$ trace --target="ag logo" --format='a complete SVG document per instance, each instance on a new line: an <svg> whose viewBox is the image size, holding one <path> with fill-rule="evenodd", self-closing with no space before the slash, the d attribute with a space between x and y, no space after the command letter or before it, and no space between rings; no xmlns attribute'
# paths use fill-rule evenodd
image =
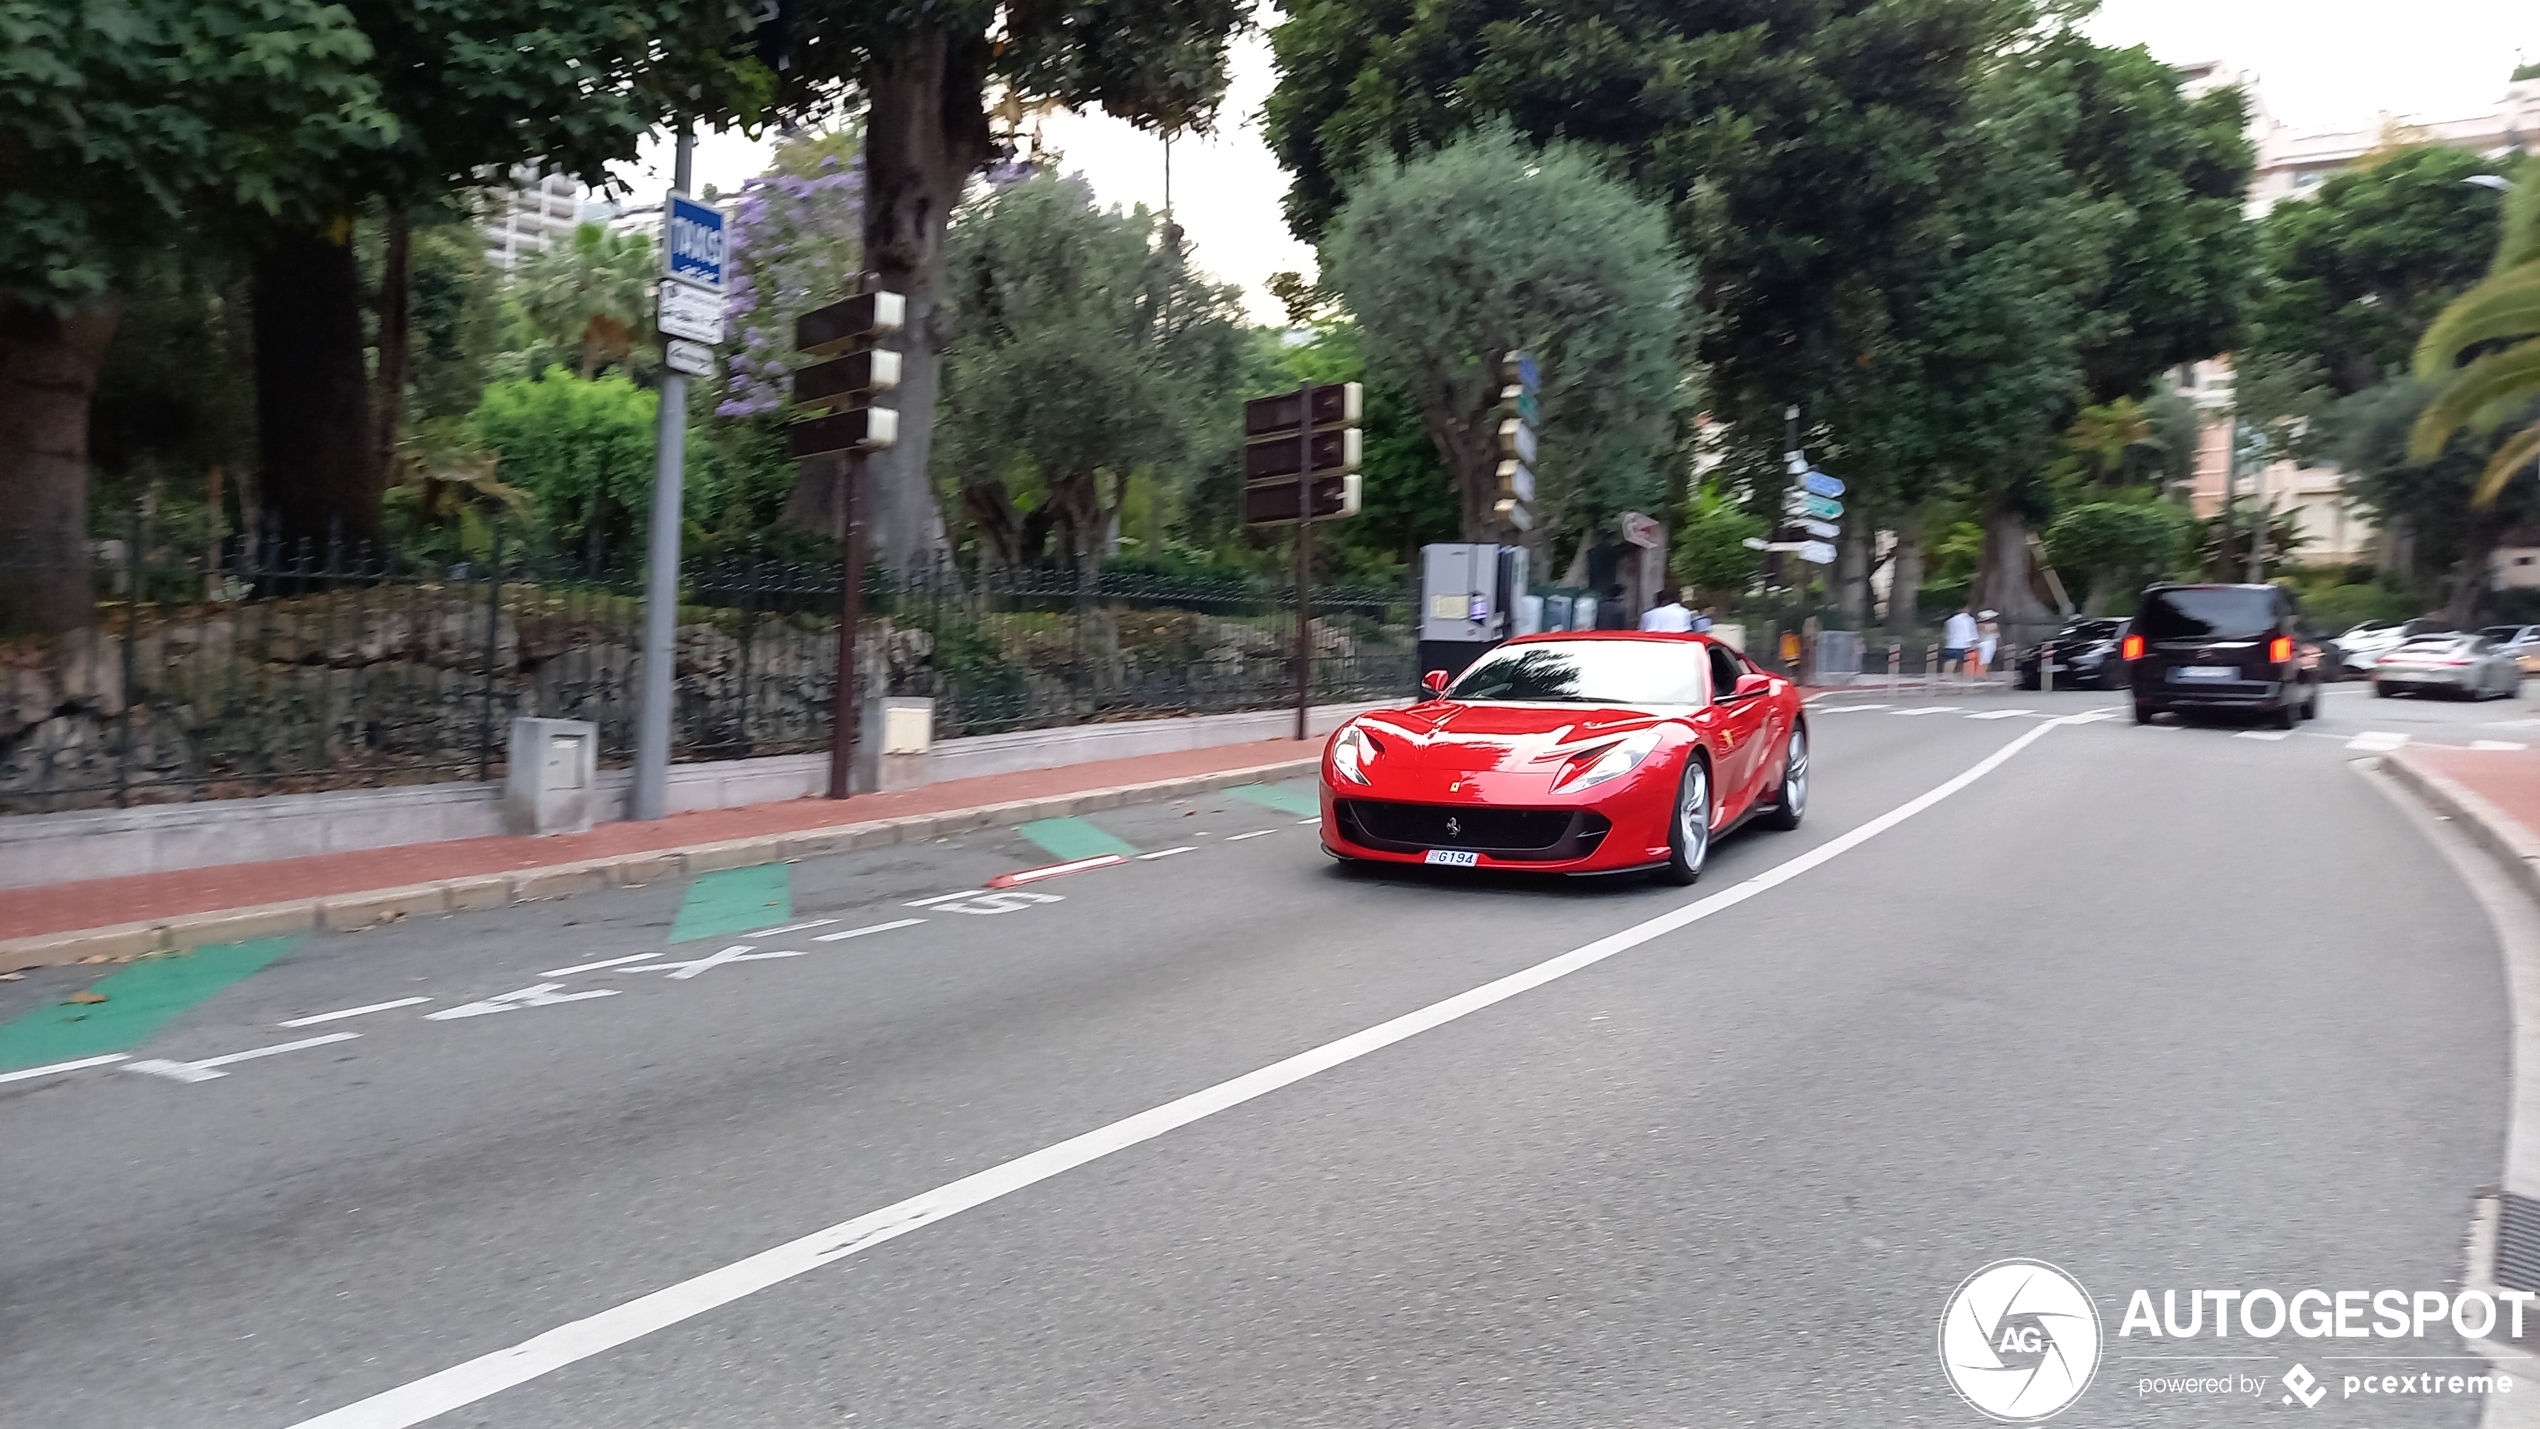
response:
<svg viewBox="0 0 2540 1429"><path fill-rule="evenodd" d="M2045 1420L2069 1407L2090 1383L2101 1355L2101 1327L2094 1304L2078 1282L2051 1264L2027 1259L2008 1259L1984 1266L1962 1283L1948 1301L1939 1329L1939 1357L1954 1389L1973 1408L1994 1419L2018 1424Z"/></svg>

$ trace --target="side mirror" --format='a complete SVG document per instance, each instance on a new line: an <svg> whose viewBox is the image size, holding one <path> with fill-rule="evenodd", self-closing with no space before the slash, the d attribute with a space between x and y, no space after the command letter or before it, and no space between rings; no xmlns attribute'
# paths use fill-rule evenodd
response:
<svg viewBox="0 0 2540 1429"><path fill-rule="evenodd" d="M1420 681L1421 686L1431 698L1442 697L1450 678L1448 672L1443 670L1432 670L1423 674Z"/></svg>
<svg viewBox="0 0 2540 1429"><path fill-rule="evenodd" d="M1774 684L1773 677L1759 673L1748 673L1740 676L1727 698L1733 702L1768 693Z"/></svg>

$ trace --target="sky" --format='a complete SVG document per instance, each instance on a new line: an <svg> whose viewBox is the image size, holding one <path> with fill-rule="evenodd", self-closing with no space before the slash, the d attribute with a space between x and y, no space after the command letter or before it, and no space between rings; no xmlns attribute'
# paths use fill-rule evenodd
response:
<svg viewBox="0 0 2540 1429"><path fill-rule="evenodd" d="M2404 5L2362 0L2108 0L2085 27L2101 44L2145 44L2161 59L2179 63L2215 59L2252 77L2264 108L2276 121L2296 128L2373 126L2384 113L2424 123L2495 108L2519 52L2540 60L2540 0L2414 0ZM1261 284L1273 271L1313 269L1313 253L1289 235L1279 209L1287 181L1259 136L1258 111L1274 80L1267 41L1256 32L1233 47L1229 94L1216 137L1177 139L1172 152L1172 204L1197 264L1225 281L1241 283L1255 321L1283 322L1283 312ZM1060 114L1044 122L1043 141L1060 153L1059 169L1084 175L1103 204L1165 206L1163 141L1106 116ZM738 134L707 134L698 145L696 184L730 191L765 165L769 145ZM669 144L663 139L623 175L647 199L668 184Z"/></svg>

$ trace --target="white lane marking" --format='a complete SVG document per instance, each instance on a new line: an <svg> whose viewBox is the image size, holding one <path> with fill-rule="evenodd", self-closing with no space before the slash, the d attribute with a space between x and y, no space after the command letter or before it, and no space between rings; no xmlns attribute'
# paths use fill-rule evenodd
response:
<svg viewBox="0 0 2540 1429"><path fill-rule="evenodd" d="M963 902L938 904L938 911L977 915L993 915L1019 911L1035 905L1064 901L1062 896L1017 889L981 893Z"/></svg>
<svg viewBox="0 0 2540 1429"><path fill-rule="evenodd" d="M761 929L745 933L744 936L762 938L829 925L837 921L833 918L821 918Z"/></svg>
<svg viewBox="0 0 2540 1429"><path fill-rule="evenodd" d="M543 977L560 977L638 962L657 957L660 953L646 952L545 971L539 975Z"/></svg>
<svg viewBox="0 0 2540 1429"><path fill-rule="evenodd" d="M158 1059L130 1062L122 1070L148 1073L190 1083L210 1080L228 1075L215 1069L245 1061L358 1038L362 1034L339 1032L293 1042L268 1046L187 1063Z"/></svg>
<svg viewBox="0 0 2540 1429"><path fill-rule="evenodd" d="M99 1056L34 1067L0 1074L0 1083L6 1083L124 1061L129 1054L108 1054Z"/></svg>
<svg viewBox="0 0 2540 1429"><path fill-rule="evenodd" d="M905 918L884 923L815 936L813 941L828 942L845 940L920 924L927 920L921 918Z"/></svg>
<svg viewBox="0 0 2540 1429"><path fill-rule="evenodd" d="M2500 751L2517 751L2529 748L2529 744L2518 742L2482 739L2472 740L2468 748L2475 750Z"/></svg>
<svg viewBox="0 0 2540 1429"><path fill-rule="evenodd" d="M1141 854L1137 856L1141 861L1155 860L1193 851L1196 846L1180 846Z"/></svg>
<svg viewBox="0 0 2540 1429"><path fill-rule="evenodd" d="M902 906L913 907L927 907L942 903L971 897L986 890L972 889L930 897L906 903Z"/></svg>
<svg viewBox="0 0 2540 1429"><path fill-rule="evenodd" d="M1868 703L1862 704L1815 707L1811 712L1824 714L1881 710L1890 708L1890 705L1883 703Z"/></svg>
<svg viewBox="0 0 2540 1429"><path fill-rule="evenodd" d="M1317 825L1322 821L1319 815L1318 816L1297 821L1297 826L1308 826Z"/></svg>
<svg viewBox="0 0 2540 1429"><path fill-rule="evenodd" d="M429 996L414 996L407 998L307 1016L280 1022L278 1026L289 1028L312 1025L433 1001Z"/></svg>
<svg viewBox="0 0 2540 1429"><path fill-rule="evenodd" d="M550 982L495 996L482 1001L425 1015L427 1020L447 1020L510 1011L523 1007L544 1006L618 995L619 990L608 989L561 995L557 990L563 984ZM651 958L659 954L646 954Z"/></svg>
<svg viewBox="0 0 2540 1429"><path fill-rule="evenodd" d="M2522 718L2510 720L2483 722L2480 727L2495 728L2524 728L2540 726L2540 718Z"/></svg>
<svg viewBox="0 0 2540 1429"><path fill-rule="evenodd" d="M1077 872L1125 864L1130 857L1114 853L1108 853L1052 865L1035 867L999 875L988 881L988 888L994 890Z"/></svg>
<svg viewBox="0 0 2540 1429"><path fill-rule="evenodd" d="M1899 709L1892 711L1893 715L1906 717L1963 711L1965 707L1955 706L1932 706L1907 709Z"/></svg>
<svg viewBox="0 0 2540 1429"><path fill-rule="evenodd" d="M2237 731L2234 737L2239 738L2272 741L2280 741L2289 737L2295 731L2285 730L2253 730Z"/></svg>
<svg viewBox="0 0 2540 1429"><path fill-rule="evenodd" d="M292 1426L296 1429L405 1429L878 1245L1317 1075L1574 973L1754 898L1843 855L1969 786L2066 720L2052 720L2030 728L1968 769L1901 806L1752 878L1517 972L1334 1041L718 1268Z"/></svg>
<svg viewBox="0 0 2540 1429"><path fill-rule="evenodd" d="M645 965L629 968L630 972L666 972L671 979L691 979L717 967L740 962L806 956L805 952L798 950L755 952L751 943L729 946L715 953L696 959Z"/></svg>
<svg viewBox="0 0 2540 1429"><path fill-rule="evenodd" d="M1258 830L1228 837L1226 841L1231 842L1240 841L1269 835L1276 832L1276 830Z"/></svg>
<svg viewBox="0 0 2540 1429"><path fill-rule="evenodd" d="M2122 707L2103 707L2069 716L2062 717L2061 723L2075 725L2093 723L2113 718L2124 712Z"/></svg>
<svg viewBox="0 0 2540 1429"><path fill-rule="evenodd" d="M2410 736L2404 733L2368 730L2353 737L2344 747L2349 750L2371 752L2385 752L2398 749L2409 742Z"/></svg>
<svg viewBox="0 0 2540 1429"><path fill-rule="evenodd" d="M2024 708L2005 709L1970 713L1968 718L1980 720L1994 720L2034 714L2035 711Z"/></svg>

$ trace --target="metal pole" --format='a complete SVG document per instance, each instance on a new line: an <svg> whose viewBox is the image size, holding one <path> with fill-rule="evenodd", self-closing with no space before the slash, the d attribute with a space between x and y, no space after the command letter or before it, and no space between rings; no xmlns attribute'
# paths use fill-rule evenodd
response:
<svg viewBox="0 0 2540 1429"><path fill-rule="evenodd" d="M856 638L861 618L863 566L863 541L860 489L864 484L866 454L860 449L845 454L838 464L839 506L841 517L841 617L837 646L837 675L834 692L832 749L828 798L844 800L852 793L854 763L860 730Z"/></svg>
<svg viewBox="0 0 2540 1429"><path fill-rule="evenodd" d="M1310 588L1312 551L1312 441L1314 426L1311 410L1312 384L1302 380L1299 389L1300 415L1300 470L1298 478L1300 513L1297 529L1297 651L1296 740L1308 740L1308 716L1312 657Z"/></svg>
<svg viewBox="0 0 2540 1429"><path fill-rule="evenodd" d="M635 767L629 815L633 820L656 820L666 814L676 609L680 580L680 531L686 407L686 377L665 369L659 387L657 459L650 524ZM692 127L683 122L677 136L673 191L685 194L692 179L694 141Z"/></svg>
<svg viewBox="0 0 2540 1429"><path fill-rule="evenodd" d="M2221 512L2220 572L2227 579L2233 564L2230 548L2236 523L2233 507L2236 494L2239 438L2235 390L2235 404L2227 413L2226 460L2223 476Z"/></svg>

